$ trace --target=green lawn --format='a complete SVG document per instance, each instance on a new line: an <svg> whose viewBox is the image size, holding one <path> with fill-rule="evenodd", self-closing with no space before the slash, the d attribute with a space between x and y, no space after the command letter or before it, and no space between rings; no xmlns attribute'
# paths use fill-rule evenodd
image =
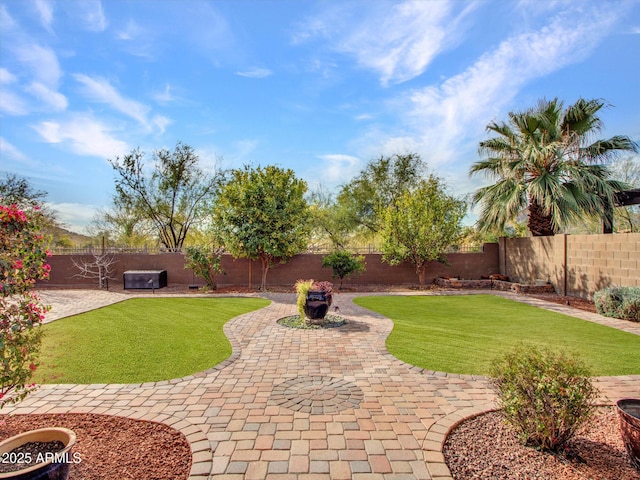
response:
<svg viewBox="0 0 640 480"><path fill-rule="evenodd" d="M356 298L355 303L389 317L394 323L394 328L386 343L390 353L407 363L431 370L455 373L486 375L493 360L520 342L575 352L588 364L595 376L640 374L640 336L491 295L466 295L462 296L368 296Z"/></svg>
<svg viewBox="0 0 640 480"><path fill-rule="evenodd" d="M233 317L267 306L270 302L264 299L244 298L136 298L44 325L44 337L39 365L34 378L35 383L140 383L181 377L211 368L231 355L231 346L223 332L223 325Z"/></svg>

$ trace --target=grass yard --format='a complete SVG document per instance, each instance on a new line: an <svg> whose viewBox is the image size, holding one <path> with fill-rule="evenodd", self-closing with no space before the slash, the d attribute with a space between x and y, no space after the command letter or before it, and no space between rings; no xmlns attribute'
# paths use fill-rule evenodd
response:
<svg viewBox="0 0 640 480"><path fill-rule="evenodd" d="M163 380L181 377L211 368L231 355L232 347L223 332L223 325L233 317L267 306L270 302L264 299L244 298L136 298L44 325L44 336L39 365L34 377L35 383L137 383Z"/></svg>
<svg viewBox="0 0 640 480"><path fill-rule="evenodd" d="M386 343L389 352L404 362L430 370L466 374L488 374L492 361L520 342L576 353L588 364L594 376L640 374L640 336L491 295L465 295L461 296L368 296L356 298L355 303L393 319L394 327Z"/></svg>

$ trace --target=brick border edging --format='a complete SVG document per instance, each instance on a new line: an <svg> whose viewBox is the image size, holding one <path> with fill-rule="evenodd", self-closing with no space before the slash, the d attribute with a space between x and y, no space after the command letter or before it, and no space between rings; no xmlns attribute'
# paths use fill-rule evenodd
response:
<svg viewBox="0 0 640 480"><path fill-rule="evenodd" d="M497 410L495 404L486 402L479 405L465 408L449 414L443 417L436 422L428 429L427 434L422 444L422 450L425 456L425 462L432 479L445 480L454 480L445 459L443 451L444 444L448 436L454 428L464 421L489 412Z"/></svg>
<svg viewBox="0 0 640 480"><path fill-rule="evenodd" d="M183 434L188 442L191 453L191 465L188 480L203 480L208 479L212 470L213 462L213 455L209 441L204 432L196 425L185 419L166 414L148 413L138 410L130 409L110 408L100 412L100 413L88 412L84 409L72 409L64 412L56 412L63 414L80 414L103 415L125 418L161 424L165 425Z"/></svg>

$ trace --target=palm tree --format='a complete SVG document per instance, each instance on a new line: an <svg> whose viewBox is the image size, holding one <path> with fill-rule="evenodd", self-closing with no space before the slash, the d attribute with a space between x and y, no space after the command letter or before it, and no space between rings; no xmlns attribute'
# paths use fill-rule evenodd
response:
<svg viewBox="0 0 640 480"><path fill-rule="evenodd" d="M479 226L483 231L502 230L506 224L528 208L528 228L533 236L553 235L572 221L582 216L603 215L607 202L613 206L615 193L627 187L624 183L611 179L606 164L620 152L637 151L638 145L627 136L615 136L606 140L594 139L603 127L598 112L606 105L601 99L581 100L563 110L562 102L556 100L541 100L536 107L523 112L509 112L509 123L490 123L486 129L497 135L479 144L479 153L486 158L473 164L470 170L470 176L481 172L495 180L495 184L480 189L473 195L473 202L481 204Z"/></svg>

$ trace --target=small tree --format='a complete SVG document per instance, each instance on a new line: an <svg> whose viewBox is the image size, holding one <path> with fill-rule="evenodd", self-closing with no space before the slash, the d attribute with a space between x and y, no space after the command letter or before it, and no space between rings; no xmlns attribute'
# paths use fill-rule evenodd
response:
<svg viewBox="0 0 640 480"><path fill-rule="evenodd" d="M116 209L127 213L127 218L142 219L150 221L154 226L161 244L169 250L181 250L191 225L201 218L215 190L216 177L207 175L198 167L199 158L191 147L179 142L172 153L164 148L153 152L155 168L149 176L145 168L144 153L137 149L121 159L117 157L110 162L118 175L116 182L116 195L114 202Z"/></svg>
<svg viewBox="0 0 640 480"><path fill-rule="evenodd" d="M352 229L361 229L371 235L380 231L383 223L382 214L387 207L394 205L399 197L407 191L413 190L420 182L427 169L426 164L417 153L407 153L381 157L375 161L369 162L359 175L346 184L342 186L337 198L337 205L349 213L343 217L349 220Z"/></svg>
<svg viewBox="0 0 640 480"><path fill-rule="evenodd" d="M309 208L304 196L307 188L306 182L296 178L292 170L272 166L253 168L248 167L232 170L219 189L213 215L213 220L220 242L233 256L260 260L262 269L261 290L265 290L268 271L276 261L284 262L306 248L309 229L307 221Z"/></svg>
<svg viewBox="0 0 640 480"><path fill-rule="evenodd" d="M337 250L322 258L322 267L327 268L331 268L333 272L332 276L340 278L340 288L342 287L343 279L350 276L364 271L366 267L364 255L355 255L343 250Z"/></svg>
<svg viewBox="0 0 640 480"><path fill-rule="evenodd" d="M42 219L36 207L26 212L21 210L15 205L0 205L0 407L18 402L36 388L29 382L38 364L42 334L40 325L48 308L42 304L38 296L30 290L36 280L48 278L50 267L45 262L48 253L45 249L45 237L39 232Z"/></svg>
<svg viewBox="0 0 640 480"><path fill-rule="evenodd" d="M424 285L427 265L431 260L446 263L445 250L456 241L461 231L461 222L466 212L466 203L448 195L438 177L430 176L427 180L423 180L416 189L404 192L397 200L395 204L387 207L384 212L381 232L383 260L393 265L408 261L415 267L420 285Z"/></svg>
<svg viewBox="0 0 640 480"><path fill-rule="evenodd" d="M114 280L113 271L113 265L118 262L114 254L108 253L102 251L101 253L93 252L90 260L83 258L79 259L71 258L72 263L80 272L76 276L84 278L97 279L100 290L104 288L108 289L108 280Z"/></svg>
<svg viewBox="0 0 640 480"><path fill-rule="evenodd" d="M208 248L202 247L187 247L185 254L186 263L184 268L188 269L192 269L195 275L204 279L206 284L206 288L210 290L217 290L217 274L224 273L224 270L221 265L221 257L223 250L221 247L212 247Z"/></svg>

